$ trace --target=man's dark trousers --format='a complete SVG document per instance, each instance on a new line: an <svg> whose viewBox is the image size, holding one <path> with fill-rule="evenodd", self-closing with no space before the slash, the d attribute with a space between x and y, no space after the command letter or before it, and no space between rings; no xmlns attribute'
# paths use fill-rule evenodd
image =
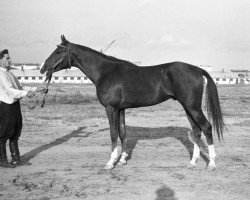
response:
<svg viewBox="0 0 250 200"><path fill-rule="evenodd" d="M9 141L9 146L11 154L12 160L12 165L18 165L21 163L20 159L20 155L18 145L18 140L21 134L22 126L22 116L21 111L20 104L19 100L11 104L7 104L3 102L0 103L0 165L5 167L9 167L9 165L7 161L6 148L6 143L8 139Z"/></svg>

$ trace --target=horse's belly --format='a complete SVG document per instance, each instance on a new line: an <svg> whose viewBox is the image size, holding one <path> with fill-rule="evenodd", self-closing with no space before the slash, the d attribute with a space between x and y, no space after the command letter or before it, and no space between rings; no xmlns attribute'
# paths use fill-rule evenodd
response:
<svg viewBox="0 0 250 200"><path fill-rule="evenodd" d="M138 96L129 97L123 99L125 100L121 101L120 106L123 108L131 108L142 107L155 105L167 100L171 98L170 96L166 95L156 95L158 96L150 95L136 95Z"/></svg>

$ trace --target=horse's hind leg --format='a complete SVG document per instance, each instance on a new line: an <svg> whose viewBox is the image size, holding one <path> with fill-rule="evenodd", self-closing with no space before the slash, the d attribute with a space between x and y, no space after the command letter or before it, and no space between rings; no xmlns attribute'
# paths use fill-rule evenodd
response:
<svg viewBox="0 0 250 200"><path fill-rule="evenodd" d="M200 145L201 133L201 129L195 124L193 120L189 115L187 112L187 116L190 123L192 127L194 139L193 144L194 142L194 146L192 158L190 162L191 166L196 166L196 162L199 157L200 159Z"/></svg>
<svg viewBox="0 0 250 200"><path fill-rule="evenodd" d="M118 151L117 144L118 134L119 110L114 108L111 106L107 106L106 109L106 113L108 117L110 128L110 135L112 144L111 147L111 157L107 164L105 165L105 169L111 169L114 167L114 163L115 163L118 157Z"/></svg>
<svg viewBox="0 0 250 200"><path fill-rule="evenodd" d="M202 131L205 134L208 145L209 155L209 162L208 169L210 170L214 170L216 167L215 162L215 158L216 156L213 143L212 128L211 124L209 122L204 115L200 107L199 109L191 108L190 109L186 109L186 110L191 118L192 118L194 122Z"/></svg>
<svg viewBox="0 0 250 200"><path fill-rule="evenodd" d="M121 110L120 113L120 118L119 122L120 120L119 127L119 136L121 141L122 151L121 157L118 163L118 165L123 165L127 163L126 158L128 157L127 148L127 138L126 134L125 119L125 110Z"/></svg>

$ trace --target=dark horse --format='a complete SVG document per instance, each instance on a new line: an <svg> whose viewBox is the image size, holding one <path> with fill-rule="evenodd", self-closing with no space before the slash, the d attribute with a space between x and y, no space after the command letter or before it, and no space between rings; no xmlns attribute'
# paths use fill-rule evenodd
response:
<svg viewBox="0 0 250 200"><path fill-rule="evenodd" d="M185 110L192 127L194 136L194 147L193 156L190 162L192 166L196 166L196 161L200 156L199 142L201 137L201 131L205 134L207 140L209 152L209 169L215 169L215 152L213 142L212 129L211 125L204 115L201 107L204 83L203 76L207 78L207 110L212 119L213 125L217 133L219 139L223 137L223 122L218 95L217 88L211 76L204 70L192 65L180 62L174 62L154 66L140 67L127 61L121 60L104 54L84 46L71 43L61 36L62 42L48 58L44 63L41 69L41 73L46 73L48 77L54 72L74 66L80 69L95 84L96 88L97 96L101 104L105 107L109 122L110 128L110 133L112 144L111 157L104 169L112 169L117 161L119 165L126 165L126 159L128 155L125 122L125 109L130 108L134 108L154 105L170 99L178 100ZM121 142L122 152L119 162L118 157L117 141L119 135Z"/></svg>

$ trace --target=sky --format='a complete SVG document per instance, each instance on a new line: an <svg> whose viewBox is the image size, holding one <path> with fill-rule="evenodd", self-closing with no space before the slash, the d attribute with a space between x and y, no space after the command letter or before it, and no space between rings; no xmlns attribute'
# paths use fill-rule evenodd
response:
<svg viewBox="0 0 250 200"><path fill-rule="evenodd" d="M68 41L86 46L99 51L107 46L114 40L114 44L104 53L133 62L141 62L141 65L153 65L176 61L180 61L196 65L212 66L214 70L246 69L250 70L250 0L244 0L69 0L5 0L0 2L0 49L8 48L13 62L41 63L48 57L60 42L60 37L63 33Z"/></svg>

